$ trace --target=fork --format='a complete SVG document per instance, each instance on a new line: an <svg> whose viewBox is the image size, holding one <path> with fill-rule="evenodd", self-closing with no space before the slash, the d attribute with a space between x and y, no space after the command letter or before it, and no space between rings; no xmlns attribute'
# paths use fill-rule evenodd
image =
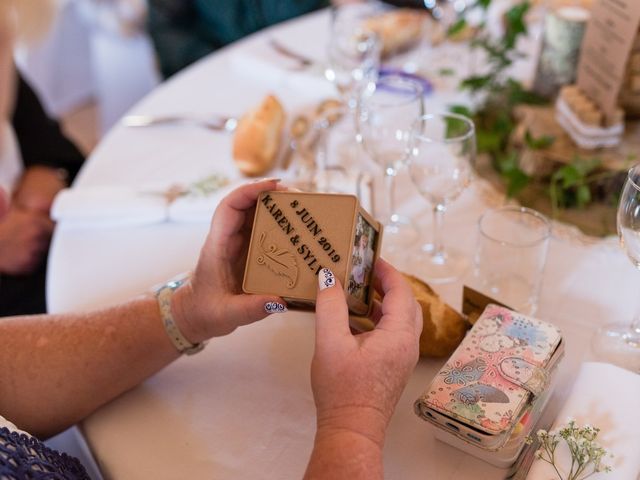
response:
<svg viewBox="0 0 640 480"><path fill-rule="evenodd" d="M299 65L294 69L299 70L307 69L312 66L317 62L299 53L292 50L274 38L269 39L269 45L278 53L286 57L296 61Z"/></svg>
<svg viewBox="0 0 640 480"><path fill-rule="evenodd" d="M237 126L238 121L235 117L220 116L214 117L210 119L206 119L181 115L142 115L128 115L122 118L121 123L128 127L148 127L160 125L181 124L190 124L211 130L220 131L233 132Z"/></svg>

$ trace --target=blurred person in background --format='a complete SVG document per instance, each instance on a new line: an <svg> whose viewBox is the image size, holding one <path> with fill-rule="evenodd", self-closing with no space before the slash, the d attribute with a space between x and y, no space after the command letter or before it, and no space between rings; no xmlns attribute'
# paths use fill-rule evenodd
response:
<svg viewBox="0 0 640 480"><path fill-rule="evenodd" d="M2 0L0 4L0 185L7 193L8 211L0 221L0 316L46 312L45 293L46 257L54 225L49 216L51 205L56 194L70 184L84 161L83 155L62 133L57 122L48 117L34 91L15 70L13 60L13 46L17 35L32 38L45 30L54 11L45 7L49 2Z"/></svg>
<svg viewBox="0 0 640 480"><path fill-rule="evenodd" d="M284 1L262 0L235 0L231 1L211 0L148 0L148 30L155 47L162 74L166 78L215 50L266 27L313 11L329 5L329 0L302 0Z"/></svg>

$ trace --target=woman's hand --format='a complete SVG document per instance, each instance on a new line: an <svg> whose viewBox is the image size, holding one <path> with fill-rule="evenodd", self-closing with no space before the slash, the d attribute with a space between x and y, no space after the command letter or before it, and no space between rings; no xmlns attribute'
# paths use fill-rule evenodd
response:
<svg viewBox="0 0 640 480"><path fill-rule="evenodd" d="M314 449L307 472L307 478L382 478L382 448L387 427L402 392L417 362L419 353L419 338L422 328L422 315L411 289L400 273L383 260L378 260L374 269L376 289L382 297L382 304L376 304L373 315L376 329L354 336L349 329L348 309L343 289L338 280L326 269L319 273L320 288L316 305L316 345L311 370L311 381L317 412L317 430Z"/></svg>
<svg viewBox="0 0 640 480"><path fill-rule="evenodd" d="M14 203L22 209L35 211L47 216L49 216L51 207L54 199L58 192L66 187L66 183L59 171L53 168L44 166L32 166L27 169L21 179L14 195Z"/></svg>
<svg viewBox="0 0 640 480"><path fill-rule="evenodd" d="M192 342L196 343L212 337L229 334L239 326L248 324L261 319L269 314L286 311L286 306L281 297L264 295L250 295L242 293L242 281L257 199L260 192L284 188L278 185L278 180L267 179L239 187L222 200L214 215L209 233L201 252L197 267L189 283L177 290L174 295L172 306L176 320L186 338Z"/></svg>
<svg viewBox="0 0 640 480"><path fill-rule="evenodd" d="M0 273L16 275L22 275L30 273L35 270L43 259L48 248L54 225L48 216L35 212L16 208L12 205L4 217L0 219ZM3 190L0 194L4 195Z"/></svg>

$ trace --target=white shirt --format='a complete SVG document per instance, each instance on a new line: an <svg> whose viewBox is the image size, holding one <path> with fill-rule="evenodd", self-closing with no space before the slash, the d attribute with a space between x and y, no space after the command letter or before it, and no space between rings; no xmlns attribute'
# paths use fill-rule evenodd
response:
<svg viewBox="0 0 640 480"><path fill-rule="evenodd" d="M10 195L22 174L24 169L16 137L12 127L7 121L0 121L0 186Z"/></svg>

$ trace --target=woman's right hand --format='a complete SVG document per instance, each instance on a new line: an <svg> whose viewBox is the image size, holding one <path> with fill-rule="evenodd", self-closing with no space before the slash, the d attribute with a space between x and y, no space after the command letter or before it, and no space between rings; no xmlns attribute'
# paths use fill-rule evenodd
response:
<svg viewBox="0 0 640 480"><path fill-rule="evenodd" d="M352 480L356 478L382 478L382 448L388 424L403 390L417 362L419 353L419 338L422 328L421 310L410 287L400 273L380 258L374 268L376 290L382 297L382 303L375 306L373 316L376 327L370 332L353 335L349 327L348 309L343 288L331 272L326 269L319 273L319 290L316 305L316 340L311 369L311 383L317 411L317 429L314 449L305 478L343 478Z"/></svg>

